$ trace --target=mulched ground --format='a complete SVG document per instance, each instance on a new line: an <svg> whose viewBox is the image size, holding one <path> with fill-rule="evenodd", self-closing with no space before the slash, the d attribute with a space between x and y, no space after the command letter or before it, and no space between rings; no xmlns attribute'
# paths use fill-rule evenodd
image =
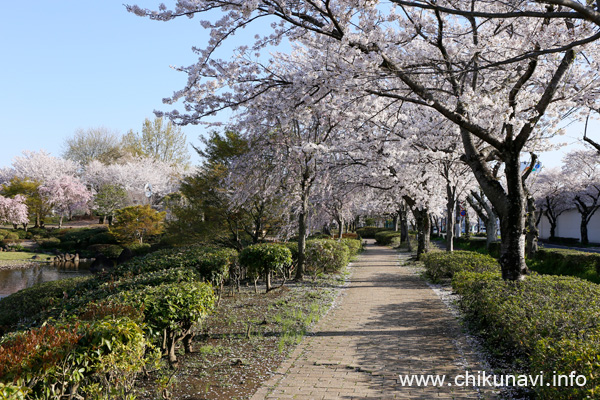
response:
<svg viewBox="0 0 600 400"><path fill-rule="evenodd" d="M179 366L177 370L164 369L160 372L154 372L138 382L135 392L139 399L152 399L163 398L199 400L212 399L226 400L245 399L251 397L261 384L271 375L310 328L331 306L344 282L342 275L283 286L265 294L263 286L256 295L253 287L244 287L240 293L223 297L215 313L204 322L202 331L195 337L194 353L184 354L181 348L178 356Z"/></svg>

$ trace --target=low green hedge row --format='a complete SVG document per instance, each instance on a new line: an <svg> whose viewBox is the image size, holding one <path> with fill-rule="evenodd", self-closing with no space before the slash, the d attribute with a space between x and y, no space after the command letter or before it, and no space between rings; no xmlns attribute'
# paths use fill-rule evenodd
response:
<svg viewBox="0 0 600 400"><path fill-rule="evenodd" d="M0 395L10 399L34 399L85 398L93 399L110 398L124 398L133 386L134 380L146 365L157 359L158 352L152 351L152 346L147 340L140 324L127 318L108 317L101 320L86 322L71 322L51 324L6 336L0 342Z"/></svg>
<svg viewBox="0 0 600 400"><path fill-rule="evenodd" d="M292 265L292 253L290 249L283 244L271 243L262 243L249 246L243 249L240 253L239 258L240 264L246 266L248 275L256 280L262 275L265 279L267 291L271 290L271 278L273 274L282 274L286 268Z"/></svg>
<svg viewBox="0 0 600 400"><path fill-rule="evenodd" d="M396 231L386 230L375 233L374 237L378 245L387 246L391 246L396 247L401 244L401 233Z"/></svg>
<svg viewBox="0 0 600 400"><path fill-rule="evenodd" d="M569 277L533 274L518 282L503 281L499 273L493 272L480 273L464 271L455 273L452 283L454 290L461 295L460 305L473 325L484 338L487 344L499 357L516 358L523 362L528 373L537 375L542 371L545 375L545 381L550 382L552 374L569 374L573 371L586 377L587 383L584 387L574 386L538 386L533 388L539 399L570 399L597 398L600 388L600 286L577 278Z"/></svg>
<svg viewBox="0 0 600 400"><path fill-rule="evenodd" d="M436 282L443 278L452 278L454 274L461 271L482 272L496 272L500 270L499 262L490 256L468 251L456 251L450 252L436 251L432 251L422 255L421 259L424 263L426 274L432 281Z"/></svg>
<svg viewBox="0 0 600 400"><path fill-rule="evenodd" d="M367 238L371 239L375 239L375 234L382 231L390 231L386 228L368 227L357 228L356 232L360 237L364 239Z"/></svg>
<svg viewBox="0 0 600 400"><path fill-rule="evenodd" d="M306 272L316 274L323 272L340 272L349 262L351 256L349 248L341 241L329 239L308 240L306 247Z"/></svg>
<svg viewBox="0 0 600 400"><path fill-rule="evenodd" d="M528 267L537 272L545 274L573 276L588 280L596 283L600 283L600 254L568 249L539 249L534 258L527 261Z"/></svg>
<svg viewBox="0 0 600 400"><path fill-rule="evenodd" d="M59 280L37 284L29 288L24 289L17 292L0 300L0 335L13 330L20 326L26 326L40 324L44 321L43 315L47 312L62 305L66 298L72 297L79 287L88 282L93 281L95 277L89 276Z"/></svg>

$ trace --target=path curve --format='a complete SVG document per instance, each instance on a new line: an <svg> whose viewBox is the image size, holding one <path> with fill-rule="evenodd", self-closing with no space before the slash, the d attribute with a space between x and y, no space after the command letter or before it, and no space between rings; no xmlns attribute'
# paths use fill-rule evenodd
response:
<svg viewBox="0 0 600 400"><path fill-rule="evenodd" d="M351 267L350 282L337 300L337 304L315 327L312 334L304 339L277 371L253 396L251 400L278 399L482 399L496 398L490 388L454 386L454 378L468 371L475 376L481 369L474 356L459 349L462 336L456 320L426 283L412 272L410 268L403 266L409 255L387 248L369 244L365 251ZM400 374L446 375L444 386L403 386L398 378Z"/></svg>

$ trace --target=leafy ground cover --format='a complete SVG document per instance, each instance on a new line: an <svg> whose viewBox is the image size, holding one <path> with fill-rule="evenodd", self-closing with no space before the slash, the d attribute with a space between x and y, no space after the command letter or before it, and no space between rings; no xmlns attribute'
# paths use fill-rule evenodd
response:
<svg viewBox="0 0 600 400"><path fill-rule="evenodd" d="M185 354L182 347L178 350L179 368L174 371L164 369L138 381L135 392L139 399L171 398L176 399L248 399L279 365L310 328L331 306L343 282L343 275L331 275L318 279L277 288L267 293L254 293L254 288L244 286L241 293L224 296L215 312L204 322L202 331L194 340L194 353Z"/></svg>

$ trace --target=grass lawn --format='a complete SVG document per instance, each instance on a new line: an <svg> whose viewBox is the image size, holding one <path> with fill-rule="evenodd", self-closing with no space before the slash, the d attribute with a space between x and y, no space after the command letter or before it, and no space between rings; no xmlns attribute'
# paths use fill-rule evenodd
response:
<svg viewBox="0 0 600 400"><path fill-rule="evenodd" d="M32 262L47 261L52 260L52 256L43 253L27 252L0 252L0 263L4 263L6 261L12 262L16 261L20 262L25 261ZM34 260L31 258L36 255L40 258Z"/></svg>

